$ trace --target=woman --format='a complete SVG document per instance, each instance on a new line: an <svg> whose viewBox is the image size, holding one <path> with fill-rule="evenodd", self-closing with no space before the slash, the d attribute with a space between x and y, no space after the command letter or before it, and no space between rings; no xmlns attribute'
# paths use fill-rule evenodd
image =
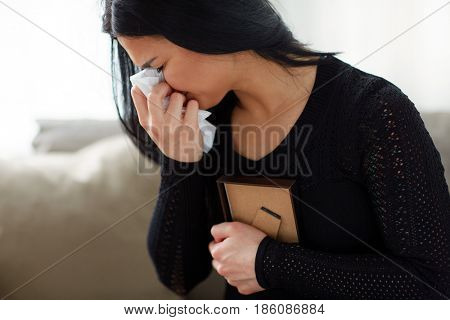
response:
<svg viewBox="0 0 450 320"><path fill-rule="evenodd" d="M161 189L148 234L148 248L161 281L176 293L184 295L208 276L213 267L227 281L225 299L350 299L447 298L449 294L450 241L449 194L440 157L414 105L402 91L385 79L366 73L343 62L333 54L312 51L297 41L267 0L192 1L162 0L110 0L105 3L103 30L111 35L114 82L119 84L123 97L115 101L124 126L141 151L161 165ZM297 192L293 196L299 204L297 215L301 242L286 243L275 240L252 226L237 222L223 222L215 182L221 174L295 178ZM148 97L129 83L128 77L140 70L135 66L155 68L164 73L165 81L157 85ZM212 114L208 119L218 127L211 152L202 153L202 138L197 119L198 109L210 110ZM165 96L170 98L167 112L161 107Z"/></svg>

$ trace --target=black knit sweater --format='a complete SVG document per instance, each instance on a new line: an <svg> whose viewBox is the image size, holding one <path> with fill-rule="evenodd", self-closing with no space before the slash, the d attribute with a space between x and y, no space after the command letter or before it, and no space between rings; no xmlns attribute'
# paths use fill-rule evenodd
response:
<svg viewBox="0 0 450 320"><path fill-rule="evenodd" d="M297 209L300 243L283 243L266 236L260 244L256 256L255 270L258 283L266 290L250 295L240 295L236 288L226 284L225 299L441 299L450 297L450 198L439 154L415 106L401 90L387 80L364 72L347 64L335 57L329 55L318 67L314 87L304 110L287 136L277 148L261 159L254 161L243 157L233 150L229 127L232 104L225 104L213 109L209 120L218 126L213 149L198 163L186 164L167 158L155 147L153 158L161 164L161 178L160 194L154 212L148 235L148 248L160 279L168 288L181 295L186 294L209 275L212 269L208 243L213 239L210 233L212 225L223 222L215 179L224 174L295 178Z"/></svg>

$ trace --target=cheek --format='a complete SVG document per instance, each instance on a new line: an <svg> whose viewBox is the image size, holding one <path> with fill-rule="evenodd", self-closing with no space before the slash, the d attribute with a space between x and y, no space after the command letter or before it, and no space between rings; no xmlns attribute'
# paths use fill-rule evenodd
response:
<svg viewBox="0 0 450 320"><path fill-rule="evenodd" d="M179 67L170 66L164 69L164 77L167 83L174 89L181 92L188 91L190 92L195 85L194 84L198 81L195 76L190 70Z"/></svg>
<svg viewBox="0 0 450 320"><path fill-rule="evenodd" d="M181 92L189 92L191 98L198 100L201 108L203 109L211 107L219 103L229 90L225 82L226 77L220 75L220 72L209 67L206 69L204 65L194 64L189 65L185 64L172 65L168 65L164 73L164 76L168 84L174 89Z"/></svg>

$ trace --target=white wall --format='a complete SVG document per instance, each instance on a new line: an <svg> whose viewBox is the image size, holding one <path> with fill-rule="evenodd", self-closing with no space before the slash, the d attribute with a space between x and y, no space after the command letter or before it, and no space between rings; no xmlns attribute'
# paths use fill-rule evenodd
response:
<svg viewBox="0 0 450 320"><path fill-rule="evenodd" d="M22 17L30 20L105 70L109 71L109 47L108 36L101 33L101 24L99 2L95 0L41 0L37 1L27 0L3 0L3 2L21 14L15 13L0 3L0 28L1 32L0 71L0 155L11 152L29 152L30 142L37 128L33 119L40 118L93 118L102 119L116 117L111 95L111 81L110 76L91 64Z"/></svg>
<svg viewBox="0 0 450 320"><path fill-rule="evenodd" d="M338 57L353 65L388 42L393 41L356 66L365 71L383 77L396 85L410 97L420 111L450 111L450 5L448 0L373 0L369 1L355 0L272 0L298 39L310 44L312 48L324 51L344 51ZM394 38L446 3L446 6L395 40Z"/></svg>

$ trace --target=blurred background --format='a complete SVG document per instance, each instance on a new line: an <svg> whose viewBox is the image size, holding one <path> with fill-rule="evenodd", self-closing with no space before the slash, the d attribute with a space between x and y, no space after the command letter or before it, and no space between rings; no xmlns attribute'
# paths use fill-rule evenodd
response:
<svg viewBox="0 0 450 320"><path fill-rule="evenodd" d="M159 186L159 174L141 175L137 167L143 165L136 149L121 132L112 98L110 70L109 37L101 32L101 8L99 0L0 0L1 49L0 54L0 296L10 299L179 299L159 283L145 249L145 237ZM402 89L416 105L441 154L448 180L450 121L450 6L447 1L391 0L367 1L345 0L272 0L274 4L300 41L320 51L343 51L338 57L364 71L383 77ZM213 273L210 279L194 290L187 298L220 298L224 282Z"/></svg>

